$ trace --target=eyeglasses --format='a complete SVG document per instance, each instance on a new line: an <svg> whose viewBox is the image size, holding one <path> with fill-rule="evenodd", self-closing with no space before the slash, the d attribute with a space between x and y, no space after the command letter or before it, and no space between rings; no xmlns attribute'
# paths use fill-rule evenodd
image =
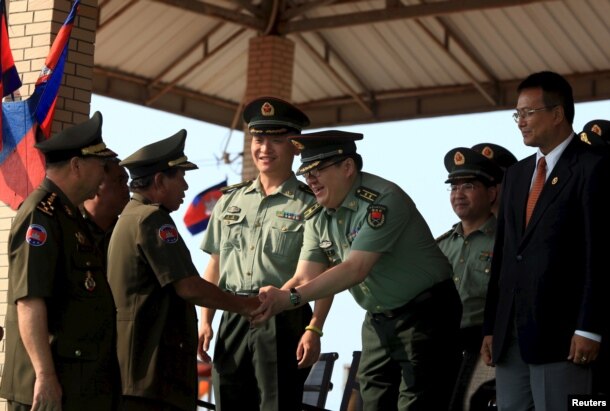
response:
<svg viewBox="0 0 610 411"><path fill-rule="evenodd" d="M460 191L463 192L468 192L472 191L477 187L472 183L462 183L464 184L455 185L453 184L448 187L447 186L447 191L454 192Z"/></svg>
<svg viewBox="0 0 610 411"><path fill-rule="evenodd" d="M320 172L323 170L340 163L346 160L348 158L342 158L340 159L335 161L327 164L321 167L318 167L311 170L302 174L305 179L307 179L311 177L317 178L320 176Z"/></svg>
<svg viewBox="0 0 610 411"><path fill-rule="evenodd" d="M513 120L517 123L522 119L527 119L535 113L540 111L547 110L551 109L558 106L558 104L554 104L556 105L547 106L539 108L531 109L522 109L524 110L516 109L516 111L512 114Z"/></svg>

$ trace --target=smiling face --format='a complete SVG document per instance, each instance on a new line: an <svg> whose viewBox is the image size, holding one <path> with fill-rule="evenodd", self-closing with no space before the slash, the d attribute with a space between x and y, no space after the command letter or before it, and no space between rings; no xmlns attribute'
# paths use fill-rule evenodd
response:
<svg viewBox="0 0 610 411"><path fill-rule="evenodd" d="M288 138L284 136L253 136L251 143L251 153L254 164L260 174L275 175L283 174L291 172L294 158L298 151Z"/></svg>
<svg viewBox="0 0 610 411"><path fill-rule="evenodd" d="M341 205L351 187L350 177L354 175L355 171L353 160L348 158L328 166L333 163L333 159L323 162L315 169L304 175L306 182L313 192L316 197L317 202L326 208L331 209L336 209Z"/></svg>
<svg viewBox="0 0 610 411"><path fill-rule="evenodd" d="M457 179L452 182L452 186L456 186L460 188L450 192L450 201L454 211L461 221L476 221L482 219L486 219L490 214L492 205L496 199L497 190L495 186L487 187L480 181L472 179ZM473 185L463 186L466 183L470 183Z"/></svg>
<svg viewBox="0 0 610 411"><path fill-rule="evenodd" d="M545 104L543 90L540 88L526 88L521 91L519 95L516 109L520 112L547 107L547 109L534 112L528 115L521 116L518 120L518 126L522 134L524 144L528 146L539 147L542 152L546 154L561 142L566 136L557 136L557 128L560 111L562 110L561 106Z"/></svg>

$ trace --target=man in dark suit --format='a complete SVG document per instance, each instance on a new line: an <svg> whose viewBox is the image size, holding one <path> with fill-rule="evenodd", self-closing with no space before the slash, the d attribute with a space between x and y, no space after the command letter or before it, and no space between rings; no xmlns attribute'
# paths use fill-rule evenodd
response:
<svg viewBox="0 0 610 411"><path fill-rule="evenodd" d="M505 177L489 286L485 311L484 336L481 353L488 365L496 364L498 406L500 410L567 410L569 394L591 394L591 364L598 357L603 326L608 310L605 235L608 231L608 163L604 156L580 143L573 133L574 104L571 87L563 77L553 72L539 72L531 75L519 85L517 107L514 116L526 145L538 148L537 153L519 162L508 170Z"/></svg>

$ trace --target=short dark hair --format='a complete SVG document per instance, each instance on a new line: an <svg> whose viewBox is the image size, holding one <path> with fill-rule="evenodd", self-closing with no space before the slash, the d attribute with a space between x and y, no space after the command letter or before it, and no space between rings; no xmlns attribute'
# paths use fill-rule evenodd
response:
<svg viewBox="0 0 610 411"><path fill-rule="evenodd" d="M131 192L135 191L139 189L145 189L151 186L154 180L156 173L141 177L131 180L129 186ZM160 172L164 174L169 178L171 178L175 176L179 169L179 168L173 167Z"/></svg>
<svg viewBox="0 0 610 411"><path fill-rule="evenodd" d="M546 107L557 105L561 105L563 107L566 119L568 120L569 124L573 124L575 114L574 103L572 88L568 82L564 77L557 73L549 71L544 71L533 73L520 83L517 89L519 93L524 89L533 88L541 88L543 91L543 100Z"/></svg>

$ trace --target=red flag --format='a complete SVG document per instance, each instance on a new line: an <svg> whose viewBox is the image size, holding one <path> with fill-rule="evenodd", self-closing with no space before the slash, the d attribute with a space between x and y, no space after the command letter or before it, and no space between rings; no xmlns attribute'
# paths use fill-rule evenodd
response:
<svg viewBox="0 0 610 411"><path fill-rule="evenodd" d="M4 0L0 0L0 31L0 86L0 94L1 98L12 93L21 87L21 81L15 66L9 41L5 11L6 7ZM2 149L3 143L3 138L0 138L0 150ZM0 115L0 131L2 124L2 118Z"/></svg>
<svg viewBox="0 0 610 411"><path fill-rule="evenodd" d="M194 235L207 229L207 227L213 209L217 201L222 195L221 188L227 186L227 180L225 179L224 181L203 191L196 196L186 211L183 218L185 224L190 233Z"/></svg>
<svg viewBox="0 0 610 411"><path fill-rule="evenodd" d="M0 152L0 199L12 208L16 210L23 200L40 184L45 174L44 156L34 147L39 129L44 137L49 137L54 114L54 110L63 75L64 66L67 59L68 45L70 35L80 0L76 0L68 17L54 41L31 98L24 101L2 103L2 116L4 120L2 124L2 139L4 144Z"/></svg>

